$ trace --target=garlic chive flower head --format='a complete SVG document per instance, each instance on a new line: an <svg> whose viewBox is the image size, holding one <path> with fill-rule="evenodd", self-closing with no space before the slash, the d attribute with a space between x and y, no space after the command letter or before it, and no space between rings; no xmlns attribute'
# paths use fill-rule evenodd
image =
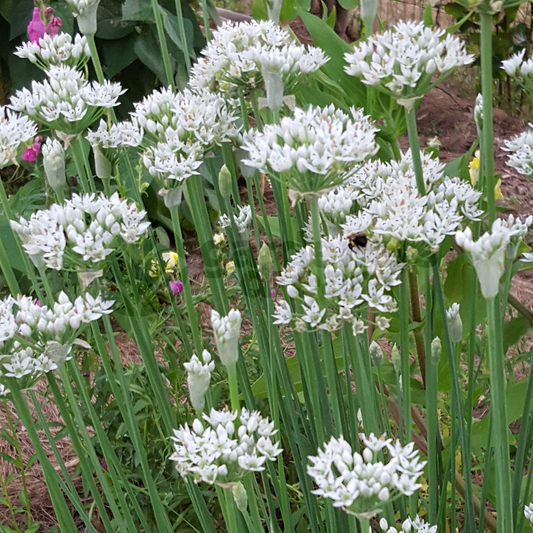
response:
<svg viewBox="0 0 533 533"><path fill-rule="evenodd" d="M460 314L459 315L460 305L454 302L446 312L447 321L449 332L450 338L452 342L461 342L463 329L462 320Z"/></svg>
<svg viewBox="0 0 533 533"><path fill-rule="evenodd" d="M513 168L519 173L533 179L533 124L529 124L529 129L510 140L505 140L505 146L503 150L510 152L507 164L509 167Z"/></svg>
<svg viewBox="0 0 533 533"><path fill-rule="evenodd" d="M12 164L17 164L17 156L21 145L30 144L37 133L37 125L31 120L12 111L6 107L0 105L0 169Z"/></svg>
<svg viewBox="0 0 533 533"><path fill-rule="evenodd" d="M444 175L444 166L428 155L421 154L426 195L420 196L417 188L411 153L407 152L399 162L382 163L378 161L369 163L350 177L349 186L357 195L357 201L360 211L355 215L348 215L342 227L346 236L363 231L377 243L380 243L396 253L400 261L412 263L427 258L428 254L438 252L440 246L448 235L452 235L464 225L464 219L477 221L483 212L478 206L481 193L475 190L469 183L458 178L450 178Z"/></svg>
<svg viewBox="0 0 533 533"><path fill-rule="evenodd" d="M51 308L27 296L9 297L0 301L0 382L4 376L23 380L23 387L31 386L42 374L56 369L58 365L69 359L71 349L84 325L99 319L102 315L111 313L112 301L104 301L100 295L94 297L88 293L71 301L65 293L61 292Z"/></svg>
<svg viewBox="0 0 533 533"><path fill-rule="evenodd" d="M399 530L394 526L390 526L385 518L382 518L379 523L381 530L386 533L438 533L438 526L432 526L417 515L414 520L409 516L401 525Z"/></svg>
<svg viewBox="0 0 533 533"><path fill-rule="evenodd" d="M375 141L375 134L377 130L361 110L352 108L349 115L331 106L324 108L310 106L306 111L296 108L292 117L284 117L279 124L266 125L262 132L257 131L244 143L243 148L250 155L242 162L272 177L286 179L289 188L302 195L322 192L345 183L349 174L377 152L378 147Z"/></svg>
<svg viewBox="0 0 533 533"><path fill-rule="evenodd" d="M233 216L238 232L242 234L246 234L251 224L252 218L251 209L251 205L246 205L242 206L238 206L238 216ZM231 227L231 221L227 215L223 214L220 218L220 227L225 228Z"/></svg>
<svg viewBox="0 0 533 533"><path fill-rule="evenodd" d="M75 135L83 132L108 109L117 106L119 96L125 92L118 83L113 83L106 81L102 84L87 81L81 72L72 67L61 65L51 66L47 73L47 79L42 82L33 81L31 91L26 88L18 91L11 99L11 108L26 114L36 121L54 129L70 135Z"/></svg>
<svg viewBox="0 0 533 533"><path fill-rule="evenodd" d="M51 269L60 270L64 268L64 261L69 269L76 269L99 266L123 243L130 244L136 243L146 231L150 223L145 220L147 212L138 209L134 203L129 204L115 193L109 199L103 195L97 196L93 193L80 195L75 194L63 204L53 204L49 209L37 211L27 220L21 217L19 222L11 221L11 227L19 236L25 250L36 264L41 264Z"/></svg>
<svg viewBox="0 0 533 533"><path fill-rule="evenodd" d="M324 445L324 450L318 450L318 456L308 457L312 464L306 468L318 488L312 492L319 496L333 500L333 506L359 518L371 518L381 511L381 507L401 495L412 496L422 485L416 482L423 472L426 462L421 462L412 442L403 447L398 441L393 444L391 439L377 438L372 434L368 437L360 435L364 445L361 453L354 452L351 446L342 436L338 439L332 437L330 441ZM385 463L377 459L381 451L388 459Z"/></svg>
<svg viewBox="0 0 533 533"><path fill-rule="evenodd" d="M485 233L475 242L470 228L466 228L464 232L458 232L455 237L457 244L469 252L480 283L482 295L486 300L498 296L500 279L504 271L506 254L513 257L512 250L516 255L517 243L522 237L533 220L530 216L523 224L519 219L509 218L508 220L496 219L492 225L491 232Z"/></svg>
<svg viewBox="0 0 533 533"><path fill-rule="evenodd" d="M529 504L524 506L524 514L526 519L529 520L532 525L533 525L533 503L529 503Z"/></svg>
<svg viewBox="0 0 533 533"><path fill-rule="evenodd" d="M211 410L209 415L203 413L203 422L196 418L191 426L185 425L174 431L174 452L169 459L175 462L178 473L184 478L191 475L196 483L203 482L211 485L238 482L246 472L260 472L264 470L266 461L275 461L278 455L283 451L273 439L275 434L274 423L263 417L256 411L250 412L243 408L238 418L237 412Z"/></svg>
<svg viewBox="0 0 533 533"><path fill-rule="evenodd" d="M80 69L86 64L90 57L90 50L86 38L78 34L75 37L73 42L71 35L67 33L60 33L53 37L47 33L36 42L27 41L16 49L15 55L28 60L43 70L48 70L51 65L64 65Z"/></svg>
<svg viewBox="0 0 533 533"><path fill-rule="evenodd" d="M502 68L507 74L515 79L520 85L529 90L533 89L533 57L531 57L527 60L524 59L526 50L523 49L519 52L512 55L510 59L502 61Z"/></svg>
<svg viewBox="0 0 533 533"><path fill-rule="evenodd" d="M203 350L202 356L203 364L198 357L194 354L189 362L184 363L184 367L187 372L187 382L191 403L196 410L203 411L205 400L205 395L209 388L211 378L211 374L215 367L215 363L211 359L211 355L207 350Z"/></svg>
<svg viewBox="0 0 533 533"><path fill-rule="evenodd" d="M143 154L143 162L151 176L159 180L164 190L176 187L182 181L193 175L197 175L204 155L214 147L232 139L238 134L238 128L235 124L237 116L220 96L205 90L194 93L188 90L176 94L170 89L161 89L144 98L142 102L135 105L135 110L132 115L144 133L143 144L146 148Z"/></svg>
<svg viewBox="0 0 533 533"><path fill-rule="evenodd" d="M192 69L189 84L194 91L206 89L234 98L238 97L239 89L246 93L255 90L265 91L265 77L276 76L286 94L304 77L318 70L328 59L320 49L306 47L295 41L289 32L270 21L252 21L244 23L224 23L213 33L212 38L203 51L202 55Z"/></svg>
<svg viewBox="0 0 533 533"><path fill-rule="evenodd" d="M348 74L358 77L367 85L375 86L381 91L397 99L398 103L410 109L416 99L420 98L432 87L441 81L457 67L470 64L474 61L474 56L466 52L463 42L441 29L434 29L426 27L423 22L408 21L399 23L381 34L374 35L355 46L352 53L346 53L344 57L348 65L344 68ZM430 80L437 73L439 78L432 84Z"/></svg>
<svg viewBox="0 0 533 533"><path fill-rule="evenodd" d="M242 319L239 311L232 308L226 316L221 316L216 310L212 310L211 319L216 345L221 362L226 366L231 366L237 362L239 354L239 346L238 344Z"/></svg>
<svg viewBox="0 0 533 533"><path fill-rule="evenodd" d="M279 325L300 324L332 332L338 330L345 324L351 324L355 333L359 334L364 326L360 319L365 318L368 305L379 313L395 312L397 306L390 293L392 286L400 284L399 276L403 265L398 263L393 253L382 246L376 247L371 241L362 249L351 248L349 238L322 238L322 252L325 283L323 304L319 303L317 280L314 261L315 255L314 245L308 245L297 252L276 280L279 285L286 286L288 296L296 301L298 310L293 313L288 303L283 300L275 303L274 323Z"/></svg>

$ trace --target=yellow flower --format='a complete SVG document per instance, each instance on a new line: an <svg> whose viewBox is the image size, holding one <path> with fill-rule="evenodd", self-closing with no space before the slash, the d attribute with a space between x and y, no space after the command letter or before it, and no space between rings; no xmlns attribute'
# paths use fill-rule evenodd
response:
<svg viewBox="0 0 533 533"><path fill-rule="evenodd" d="M158 277L159 270L157 262L154 260L152 260L151 263L151 269L150 267L149 273L150 277L154 277L152 278Z"/></svg>
<svg viewBox="0 0 533 533"><path fill-rule="evenodd" d="M177 266L179 259L179 257L177 253L173 252L166 252L162 254L162 257L166 264L166 269L167 273L172 272Z"/></svg>
<svg viewBox="0 0 533 533"><path fill-rule="evenodd" d="M501 191L501 179L499 179L495 187L495 198L496 200L500 200L504 199L504 197Z"/></svg>
<svg viewBox="0 0 533 533"><path fill-rule="evenodd" d="M473 186L475 187L479 178L480 161L479 163L480 152L476 150L475 155L475 156L469 164L469 168L470 178L472 185Z"/></svg>
<svg viewBox="0 0 533 533"><path fill-rule="evenodd" d="M229 261L226 265L226 271L227 275L231 275L235 270L235 265L234 261Z"/></svg>
<svg viewBox="0 0 533 533"><path fill-rule="evenodd" d="M223 233L218 233L213 236L214 244L217 245L218 245L225 241L225 237Z"/></svg>

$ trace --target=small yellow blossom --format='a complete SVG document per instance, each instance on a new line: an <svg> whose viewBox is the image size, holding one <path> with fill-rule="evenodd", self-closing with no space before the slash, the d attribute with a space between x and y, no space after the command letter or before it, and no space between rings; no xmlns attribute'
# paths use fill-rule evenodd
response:
<svg viewBox="0 0 533 533"><path fill-rule="evenodd" d="M504 197L501 191L501 179L499 179L495 187L495 198L496 200L500 200L504 199Z"/></svg>
<svg viewBox="0 0 533 533"><path fill-rule="evenodd" d="M151 267L149 271L149 272L150 277L154 277L152 278L158 277L159 272L159 268L157 262L154 260L152 260L151 263Z"/></svg>
<svg viewBox="0 0 533 533"><path fill-rule="evenodd" d="M479 177L480 161L479 162L480 154L479 150L475 151L475 156L469 164L469 169L471 184L475 187L478 181ZM505 199L501 191L501 179L499 179L495 186L494 192L496 200L500 200Z"/></svg>
<svg viewBox="0 0 533 533"><path fill-rule="evenodd" d="M225 241L225 237L223 233L219 233L214 235L213 240L215 245L218 245Z"/></svg>
<svg viewBox="0 0 533 533"><path fill-rule="evenodd" d="M166 264L166 269L167 273L171 272L176 268L178 264L179 258L178 254L174 252L166 252L162 254L162 257Z"/></svg>
<svg viewBox="0 0 533 533"><path fill-rule="evenodd" d="M235 270L235 265L234 261L229 261L226 265L226 271L227 275L231 275Z"/></svg>

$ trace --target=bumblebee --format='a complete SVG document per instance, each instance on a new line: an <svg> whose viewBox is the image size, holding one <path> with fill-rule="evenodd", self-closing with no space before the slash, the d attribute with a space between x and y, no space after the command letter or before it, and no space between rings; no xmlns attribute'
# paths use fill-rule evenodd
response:
<svg viewBox="0 0 533 533"><path fill-rule="evenodd" d="M362 249L366 247L368 239L364 231L359 233L355 233L347 236L348 241L348 245L351 251L355 252L359 249Z"/></svg>

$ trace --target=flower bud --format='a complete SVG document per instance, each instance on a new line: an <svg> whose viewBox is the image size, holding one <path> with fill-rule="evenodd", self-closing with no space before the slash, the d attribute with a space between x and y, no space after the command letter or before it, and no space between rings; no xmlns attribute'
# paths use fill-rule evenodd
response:
<svg viewBox="0 0 533 533"><path fill-rule="evenodd" d="M202 354L204 366L200 361L196 355L193 355L190 361L183 366L187 371L187 381L191 403L196 410L202 411L205 404L205 396L209 388L211 377L211 373L214 369L215 365L211 358L211 354L205 349Z"/></svg>
<svg viewBox="0 0 533 533"><path fill-rule="evenodd" d="M80 32L85 35L94 35L97 30L97 13L98 7L100 0L96 0L88 3L87 7L80 12L74 12L75 17L76 16Z"/></svg>
<svg viewBox="0 0 533 533"><path fill-rule="evenodd" d="M270 109L274 111L276 110L280 110L283 106L284 82L280 72L277 68L270 68L263 66L261 70L265 85L267 97L267 104Z"/></svg>
<svg viewBox="0 0 533 533"><path fill-rule="evenodd" d="M71 359L69 355L73 346L69 344L63 345L56 341L48 341L46 345L43 355L50 359L52 361L57 364L61 364Z"/></svg>
<svg viewBox="0 0 533 533"><path fill-rule="evenodd" d="M104 154L101 150L99 146L94 146L93 151L95 163L95 168L97 177L103 180L111 178L112 174L112 165L108 158Z"/></svg>
<svg viewBox="0 0 533 533"><path fill-rule="evenodd" d="M232 176L229 170L226 165L223 165L219 173L218 179L219 181L219 186L220 192L222 197L227 200L231 197L232 189Z"/></svg>
<svg viewBox="0 0 533 533"><path fill-rule="evenodd" d="M370 358L372 365L376 366L380 366L382 364L384 355L382 349L377 342L373 341L372 342L369 348Z"/></svg>
<svg viewBox="0 0 533 533"><path fill-rule="evenodd" d="M441 357L442 349L441 341L439 337L435 337L431 344L431 360L434 365L438 365Z"/></svg>
<svg viewBox="0 0 533 533"><path fill-rule="evenodd" d="M391 357L394 368L398 374L401 370L401 356L396 344L395 343L392 349L391 356Z"/></svg>
<svg viewBox="0 0 533 533"><path fill-rule="evenodd" d="M243 513L247 513L248 500L247 493L242 483L240 481L232 485L232 492L234 500L238 509Z"/></svg>
<svg viewBox="0 0 533 533"><path fill-rule="evenodd" d="M272 274L273 267L273 263L272 258L269 247L263 242L262 246L259 253L258 260L258 265L260 273L264 281L267 282L269 281Z"/></svg>
<svg viewBox="0 0 533 533"><path fill-rule="evenodd" d="M215 340L221 362L226 366L231 366L237 362L239 355L239 346L238 344L242 319L239 311L235 309L231 309L227 316L221 316L217 311L213 310L211 316L212 325L214 332Z"/></svg>
<svg viewBox="0 0 533 533"><path fill-rule="evenodd" d="M43 162L47 182L54 191L60 190L66 186L65 157L63 146L58 140L54 139L48 138L42 146Z"/></svg>
<svg viewBox="0 0 533 533"><path fill-rule="evenodd" d="M446 313L447 317L447 321L449 333L450 338L452 342L456 343L461 342L462 338L463 327L461 317L459 313L459 304L454 303Z"/></svg>

